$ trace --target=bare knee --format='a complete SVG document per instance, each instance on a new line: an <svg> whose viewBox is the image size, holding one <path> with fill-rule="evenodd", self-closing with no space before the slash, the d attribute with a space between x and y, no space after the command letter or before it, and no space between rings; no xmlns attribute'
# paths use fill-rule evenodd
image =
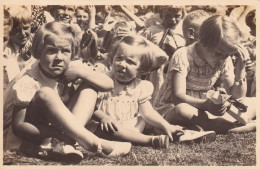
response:
<svg viewBox="0 0 260 169"><path fill-rule="evenodd" d="M181 117L185 119L189 119L193 117L194 115L197 116L198 114L198 109L186 103L181 103L177 105L174 108L174 112L180 117Z"/></svg>
<svg viewBox="0 0 260 169"><path fill-rule="evenodd" d="M174 109L175 113L179 115L183 115L188 113L192 106L188 105L190 104L185 103L181 103L177 105L174 107Z"/></svg>
<svg viewBox="0 0 260 169"><path fill-rule="evenodd" d="M55 96L58 95L52 88L47 87L43 87L38 90L37 91L35 94L34 98L32 99L39 101L45 101L43 102L48 101L53 97L57 97Z"/></svg>

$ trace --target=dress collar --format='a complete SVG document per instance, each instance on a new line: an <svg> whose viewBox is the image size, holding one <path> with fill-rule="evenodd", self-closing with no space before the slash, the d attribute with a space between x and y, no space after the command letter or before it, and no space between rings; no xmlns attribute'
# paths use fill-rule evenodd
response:
<svg viewBox="0 0 260 169"><path fill-rule="evenodd" d="M114 82L114 88L112 90L113 93L117 95L132 95L136 92L133 92L136 90L134 90L136 87L136 79L134 79L131 83L127 84L123 84L119 83L113 76Z"/></svg>
<svg viewBox="0 0 260 169"><path fill-rule="evenodd" d="M40 82L40 85L41 83L43 87L44 86L53 87L53 88L57 86L58 83L57 80L53 79L51 79L46 76L40 71L39 66L39 61L37 61L27 73L30 76L36 80Z"/></svg>
<svg viewBox="0 0 260 169"><path fill-rule="evenodd" d="M188 47L190 55L192 55L193 60L196 66L202 67L207 63L206 60L202 59L204 58L199 57L196 49L196 44L198 43L194 43Z"/></svg>

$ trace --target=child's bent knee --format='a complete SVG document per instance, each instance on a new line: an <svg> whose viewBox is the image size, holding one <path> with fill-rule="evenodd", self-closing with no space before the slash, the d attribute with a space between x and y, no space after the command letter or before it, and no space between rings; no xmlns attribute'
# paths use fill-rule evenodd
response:
<svg viewBox="0 0 260 169"><path fill-rule="evenodd" d="M35 94L35 98L42 100L48 100L51 96L56 95L56 92L52 89L48 87L42 87L42 88L38 90Z"/></svg>
<svg viewBox="0 0 260 169"><path fill-rule="evenodd" d="M174 107L174 112L178 114L183 114L185 112L190 111L193 107L186 103L181 103L177 105Z"/></svg>

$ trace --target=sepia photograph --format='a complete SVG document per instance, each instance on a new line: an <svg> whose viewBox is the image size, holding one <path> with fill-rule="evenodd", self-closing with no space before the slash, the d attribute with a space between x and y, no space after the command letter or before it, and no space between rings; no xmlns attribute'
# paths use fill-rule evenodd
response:
<svg viewBox="0 0 260 169"><path fill-rule="evenodd" d="M15 168L31 166L38 167L44 166L99 167L144 167L151 166L178 167L185 166L246 167L255 168L259 167L257 136L257 114L259 99L257 99L256 57L257 21L256 17L259 9L259 1L230 3L205 1L190 1L179 3L175 1L150 2L128 1L85 1L81 0L71 1L25 1L5 0L1 3L0 26L3 41L1 62L3 71L2 77L2 115L1 164L0 168Z"/></svg>

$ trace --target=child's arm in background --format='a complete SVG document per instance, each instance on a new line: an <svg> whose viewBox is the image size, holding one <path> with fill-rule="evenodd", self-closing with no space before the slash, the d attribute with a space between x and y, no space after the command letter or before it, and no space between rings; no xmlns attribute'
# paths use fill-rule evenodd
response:
<svg viewBox="0 0 260 169"><path fill-rule="evenodd" d="M88 5L89 13L89 19L88 28L91 29L95 28L95 21L96 9L94 5Z"/></svg>
<svg viewBox="0 0 260 169"><path fill-rule="evenodd" d="M141 103L139 104L140 112L142 116L142 117L145 121L146 122L155 127L161 129L169 136L171 140L173 140L172 135L174 133L179 132L177 131L182 131L182 127L177 125L173 125L169 124L157 111L156 112L149 101L145 101L147 102Z"/></svg>
<svg viewBox="0 0 260 169"><path fill-rule="evenodd" d="M137 29L139 30L145 27L145 25L143 21L141 20L126 7L122 5L120 5L120 6L122 10L129 18L135 22L138 28Z"/></svg>
<svg viewBox="0 0 260 169"><path fill-rule="evenodd" d="M75 65L71 64L67 71L64 73L64 77L62 77L62 79L68 82L70 82L74 81L78 79L81 79L86 82L93 87L99 91L107 91L113 88L114 87L114 83L112 79L107 75L106 74L95 71L94 71L83 64L78 65L78 64Z"/></svg>

